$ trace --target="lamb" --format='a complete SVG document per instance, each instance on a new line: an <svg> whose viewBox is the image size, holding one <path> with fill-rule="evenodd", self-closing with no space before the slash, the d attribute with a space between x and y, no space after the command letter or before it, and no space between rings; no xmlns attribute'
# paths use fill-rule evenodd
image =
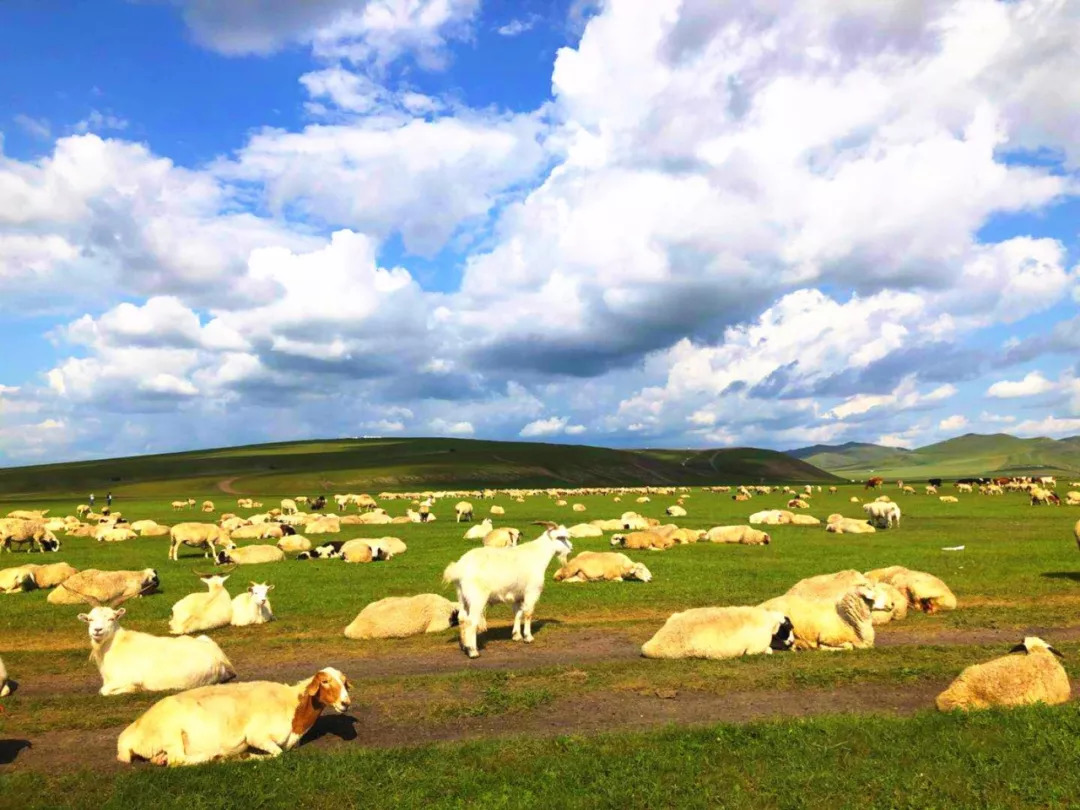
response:
<svg viewBox="0 0 1080 810"><path fill-rule="evenodd" d="M464 540L474 540L483 538L492 531L493 525L491 519L486 517L483 521L470 527L464 535Z"/></svg>
<svg viewBox="0 0 1080 810"><path fill-rule="evenodd" d="M464 522L472 521L473 517L473 506L470 502L462 501L455 505L455 518L456 522Z"/></svg>
<svg viewBox="0 0 1080 810"><path fill-rule="evenodd" d="M760 607L781 612L793 622L796 649L825 649L829 650L867 648L873 646L875 638L872 616L872 610L884 610L887 606L886 596L867 586L855 586L834 602L824 601L799 596L785 595L763 602Z"/></svg>
<svg viewBox="0 0 1080 810"><path fill-rule="evenodd" d="M633 561L624 554L613 552L594 552L584 551L558 569L554 575L554 579L571 583L597 581L621 581L631 579L636 579L646 583L652 580L652 574L645 565Z"/></svg>
<svg viewBox="0 0 1080 810"><path fill-rule="evenodd" d="M0 519L0 552L4 551L13 552L15 545L27 545L29 551L36 547L39 552L52 551L59 551L61 546L60 542L51 531L47 529L43 520L39 519L9 518Z"/></svg>
<svg viewBox="0 0 1080 810"><path fill-rule="evenodd" d="M574 525L568 529L571 538L575 539L584 538L599 537L603 536L603 531L600 527L590 523L583 523Z"/></svg>
<svg viewBox="0 0 1080 810"><path fill-rule="evenodd" d="M546 569L556 554L564 561L573 548L567 528L550 522L538 522L546 529L536 540L510 548L475 548L445 568L443 579L445 584L453 584L456 588L461 609L460 639L462 647L470 658L478 658L477 633L486 630L485 612L488 604L496 602L512 602L515 616L512 638L529 643L533 641L531 627L534 608L543 590Z"/></svg>
<svg viewBox="0 0 1080 810"><path fill-rule="evenodd" d="M482 541L483 546L488 547L501 548L515 546L519 543L521 533L519 529L508 527L500 527L491 531L485 535Z"/></svg>
<svg viewBox="0 0 1080 810"><path fill-rule="evenodd" d="M688 514L683 506L677 504L668 507L665 511L665 514L671 517L684 517Z"/></svg>
<svg viewBox="0 0 1080 810"><path fill-rule="evenodd" d="M781 612L754 606L697 608L673 614L656 634L641 647L642 655L649 658L688 658L725 659L757 654L770 654L775 650L786 650L792 646L793 628L791 621Z"/></svg>
<svg viewBox="0 0 1080 810"><path fill-rule="evenodd" d="M201 764L217 760L242 757L254 750L265 752L259 757L275 757L295 747L329 705L342 714L351 706L349 691L353 687L347 677L337 669L329 667L293 685L262 681L209 686L166 697L156 703L120 734L117 746L117 760L128 764L134 759L143 759L157 765L177 766Z"/></svg>
<svg viewBox="0 0 1080 810"><path fill-rule="evenodd" d="M653 551L663 551L676 545L676 540L651 531L635 531L625 534L614 534L609 542L612 547L619 546L630 549L645 549Z"/></svg>
<svg viewBox="0 0 1080 810"><path fill-rule="evenodd" d="M312 547L311 541L307 538L301 535L294 535L284 537L275 545L285 553L297 553L310 551Z"/></svg>
<svg viewBox="0 0 1080 810"><path fill-rule="evenodd" d="M91 658L98 667L103 683L99 693L106 696L143 691L161 691L185 689L232 680L236 673L228 659L211 639L205 636L161 637L125 629L120 626L120 620L126 613L124 608L96 604L89 613L79 614L79 619L87 624L91 641ZM85 599L90 600L89 594L79 594Z"/></svg>
<svg viewBox="0 0 1080 810"><path fill-rule="evenodd" d="M242 547L232 547L218 551L215 562L220 565L230 564L239 565L261 564L281 561L285 559L285 553L275 545L253 545Z"/></svg>
<svg viewBox="0 0 1080 810"><path fill-rule="evenodd" d="M936 699L936 706L941 711L983 709L995 706L1018 706L1039 703L1055 705L1067 702L1071 696L1070 682L1064 667L1054 657L1062 657L1060 653L1040 638L1029 636L1010 650L1012 654L967 667Z"/></svg>
<svg viewBox="0 0 1080 810"><path fill-rule="evenodd" d="M400 638L427 633L439 632L458 625L459 611L458 605L438 594L428 594L400 597L389 597L367 604L343 632L347 638L359 640L377 638Z"/></svg>
<svg viewBox="0 0 1080 810"><path fill-rule="evenodd" d="M216 557L216 544L225 544L230 540L228 532L216 525L210 523L188 522L175 525L170 531L170 541L169 560L178 561L178 552L181 545L204 550L204 557Z"/></svg>
<svg viewBox="0 0 1080 810"><path fill-rule="evenodd" d="M727 526L717 526L708 530L705 539L713 543L759 545L768 545L771 541L771 536L764 532L745 525L729 525Z"/></svg>
<svg viewBox="0 0 1080 810"><path fill-rule="evenodd" d="M891 584L907 597L909 604L927 613L934 613L940 610L952 610L956 608L957 602L955 595L942 580L926 572L914 571L898 565L866 572L866 576L873 582L885 582Z"/></svg>
<svg viewBox="0 0 1080 810"><path fill-rule="evenodd" d="M272 584L250 582L247 590L233 598L231 606L231 626L247 626L267 623L275 619L269 599L269 592L275 588Z"/></svg>
<svg viewBox="0 0 1080 810"><path fill-rule="evenodd" d="M228 626L232 619L232 601L224 585L230 575L206 574L196 572L200 579L207 587L207 592L193 593L182 598L173 605L169 625L169 632L174 635L183 635Z"/></svg>
<svg viewBox="0 0 1080 810"><path fill-rule="evenodd" d="M875 502L863 504L863 509L867 516L868 522L876 528L885 529L899 526L901 515L900 507L896 504L891 502Z"/></svg>
<svg viewBox="0 0 1080 810"><path fill-rule="evenodd" d="M64 605L87 603L108 603L153 593L161 584L156 570L148 568L141 571L128 570L108 571L93 569L85 569L67 578L62 585L49 593L46 601L51 604Z"/></svg>

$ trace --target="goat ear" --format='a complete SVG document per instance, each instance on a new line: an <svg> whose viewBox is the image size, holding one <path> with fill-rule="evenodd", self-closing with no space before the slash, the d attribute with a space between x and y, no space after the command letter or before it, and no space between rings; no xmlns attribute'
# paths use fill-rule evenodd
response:
<svg viewBox="0 0 1080 810"><path fill-rule="evenodd" d="M1010 653L1026 652L1027 648L1023 643L1019 643L1010 649L1009 652Z"/></svg>
<svg viewBox="0 0 1080 810"><path fill-rule="evenodd" d="M319 691L321 686L320 679L322 672L313 677L304 690L304 694L311 697L315 696Z"/></svg>
<svg viewBox="0 0 1080 810"><path fill-rule="evenodd" d="M86 623L90 623L90 618L89 614L83 613L78 614L78 619Z"/></svg>
<svg viewBox="0 0 1080 810"><path fill-rule="evenodd" d="M118 619L126 614L126 608L120 608L115 611L115 618Z"/></svg>
<svg viewBox="0 0 1080 810"><path fill-rule="evenodd" d="M276 587L272 584L270 584L267 586L267 590L269 591L274 589Z"/></svg>

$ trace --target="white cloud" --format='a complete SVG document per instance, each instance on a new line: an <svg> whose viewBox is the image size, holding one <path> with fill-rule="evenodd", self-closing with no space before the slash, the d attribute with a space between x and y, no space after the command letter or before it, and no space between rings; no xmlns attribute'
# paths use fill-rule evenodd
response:
<svg viewBox="0 0 1080 810"><path fill-rule="evenodd" d="M512 38L532 30L539 21L538 15L532 15L526 18L516 18L498 27L496 31L500 36Z"/></svg>
<svg viewBox="0 0 1080 810"><path fill-rule="evenodd" d="M550 417L544 419L534 420L523 427L519 433L520 437L530 438L557 435L563 433L569 421L565 418L559 417Z"/></svg>
<svg viewBox="0 0 1080 810"><path fill-rule="evenodd" d="M47 119L43 118L37 118L21 113L13 116L13 121L25 131L32 136L40 140L48 140L51 136L51 127Z"/></svg>
<svg viewBox="0 0 1080 810"><path fill-rule="evenodd" d="M987 389L986 395L995 398L1013 398L1033 396L1049 392L1055 389L1055 384L1048 380L1038 371L1029 372L1023 379L1016 381L1003 380L996 382Z"/></svg>
<svg viewBox="0 0 1080 810"><path fill-rule="evenodd" d="M1041 419L1026 420L1015 425L1011 430L1015 434L1023 437L1042 436L1056 437L1080 434L1080 418L1049 416Z"/></svg>
<svg viewBox="0 0 1080 810"><path fill-rule="evenodd" d="M472 436L475 432L474 426L470 422L464 421L450 421L440 418L436 418L429 423L429 427L438 435L465 436Z"/></svg>
<svg viewBox="0 0 1080 810"><path fill-rule="evenodd" d="M73 128L76 133L84 134L90 132L100 133L110 131L122 131L128 128L130 121L108 112L104 113L94 108L86 118L76 123Z"/></svg>
<svg viewBox="0 0 1080 810"><path fill-rule="evenodd" d="M964 428L969 424L967 418L961 414L955 414L940 421L938 425L939 429L945 431L956 431Z"/></svg>

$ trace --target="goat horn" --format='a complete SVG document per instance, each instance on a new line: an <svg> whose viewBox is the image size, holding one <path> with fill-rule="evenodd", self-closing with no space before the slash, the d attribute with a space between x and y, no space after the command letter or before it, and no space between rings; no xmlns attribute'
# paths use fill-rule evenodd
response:
<svg viewBox="0 0 1080 810"><path fill-rule="evenodd" d="M109 603L109 607L115 609L125 602L138 596L141 596L153 590L156 586L156 582L152 582L146 584L135 593L129 595L117 597Z"/></svg>
<svg viewBox="0 0 1080 810"><path fill-rule="evenodd" d="M543 526L550 530L558 528L558 524L552 521L533 521L533 525L538 525Z"/></svg>
<svg viewBox="0 0 1080 810"><path fill-rule="evenodd" d="M60 584L67 590L79 596L94 607L101 607L105 605L99 600L72 587L66 582Z"/></svg>

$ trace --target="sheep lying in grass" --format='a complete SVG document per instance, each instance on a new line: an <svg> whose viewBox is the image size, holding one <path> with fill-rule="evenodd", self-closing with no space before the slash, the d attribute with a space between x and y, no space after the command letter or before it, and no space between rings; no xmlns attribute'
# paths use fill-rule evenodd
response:
<svg viewBox="0 0 1080 810"><path fill-rule="evenodd" d="M875 602L872 608L872 623L877 626L905 618L907 614L907 598L892 586L886 583L874 583L866 575L852 569L839 572L809 577L799 581L786 592L785 596L792 596L834 603L854 587L861 586L872 588L875 592Z"/></svg>
<svg viewBox="0 0 1080 810"><path fill-rule="evenodd" d="M340 670L327 667L311 678L292 684L259 681L209 686L166 697L156 703L120 734L117 746L117 760L128 764L134 759L145 759L156 765L183 766L241 757L255 750L265 752L258 757L275 757L295 747L328 706L345 713L351 704L349 694L352 685Z"/></svg>
<svg viewBox="0 0 1080 810"><path fill-rule="evenodd" d="M876 528L864 520L844 517L840 515L830 515L825 529L827 532L839 534L853 534L876 533Z"/></svg>
<svg viewBox="0 0 1080 810"><path fill-rule="evenodd" d="M312 547L311 541L307 538L301 535L294 535L284 537L277 542L277 547L286 553L297 553L310 551Z"/></svg>
<svg viewBox="0 0 1080 810"><path fill-rule="evenodd" d="M671 517L685 517L687 514L686 509L680 505L676 504L668 507L665 511L665 514Z"/></svg>
<svg viewBox="0 0 1080 810"><path fill-rule="evenodd" d="M373 549L371 544L360 539L354 539L343 543L337 553L332 555L315 554L320 552L320 548L313 549L312 555L316 557L323 556L338 556L347 563L366 563L381 559L377 549Z"/></svg>
<svg viewBox="0 0 1080 810"><path fill-rule="evenodd" d="M603 537L603 529L591 523L581 523L570 527L568 530L570 534L571 538L577 539L599 537Z"/></svg>
<svg viewBox="0 0 1080 810"><path fill-rule="evenodd" d="M224 587L229 575L200 574L199 579L207 586L207 591L189 594L173 604L169 626L169 632L174 635L182 635L214 629L229 625L232 618L232 606L230 596Z"/></svg>
<svg viewBox="0 0 1080 810"><path fill-rule="evenodd" d="M440 595L428 593L404 597L389 597L368 604L345 629L344 634L347 638L360 640L374 638L401 638L426 633L439 632L458 625L459 605Z"/></svg>
<svg viewBox="0 0 1080 810"><path fill-rule="evenodd" d="M20 593L33 590L36 588L32 565L28 565L0 570L0 593L7 594Z"/></svg>
<svg viewBox="0 0 1080 810"><path fill-rule="evenodd" d="M464 534L463 539L468 540L474 540L481 539L494 529L490 518L485 518L480 523L472 525Z"/></svg>
<svg viewBox="0 0 1080 810"><path fill-rule="evenodd" d="M644 564L636 563L624 554L613 552L594 552L584 551L569 561L555 572L553 579L572 583L596 581L620 581L634 579L648 583L652 578L651 573Z"/></svg>
<svg viewBox="0 0 1080 810"><path fill-rule="evenodd" d="M373 559L389 560L396 556L403 554L407 551L407 546L400 538L394 537L384 537L380 538L362 538L346 543L346 547L351 543L363 543L368 545L371 550Z"/></svg>
<svg viewBox="0 0 1080 810"><path fill-rule="evenodd" d="M124 542L135 539L139 536L135 532L129 528L114 528L103 525L95 534L97 541L109 543Z"/></svg>
<svg viewBox="0 0 1080 810"><path fill-rule="evenodd" d="M724 544L769 545L772 537L767 533L746 525L715 526L706 532L705 539L713 543Z"/></svg>
<svg viewBox="0 0 1080 810"><path fill-rule="evenodd" d="M906 596L909 605L927 613L933 613L943 610L954 610L958 604L954 594L942 580L926 572L914 571L901 566L892 566L867 572L866 576L875 583L883 582L890 584Z"/></svg>
<svg viewBox="0 0 1080 810"><path fill-rule="evenodd" d="M107 571L95 569L86 569L71 576L64 581L61 587L56 588L49 593L47 600L50 604L64 605L100 602L108 603L153 593L161 584L156 570L147 568L141 571L122 570L116 571Z"/></svg>
<svg viewBox="0 0 1080 810"><path fill-rule="evenodd" d="M247 590L233 598L231 606L231 618L230 625L235 626L247 626L267 623L275 619L269 599L269 591L275 587L271 584L250 582Z"/></svg>
<svg viewBox="0 0 1080 810"><path fill-rule="evenodd" d="M659 534L672 540L677 544L693 544L705 540L706 534L705 530L683 528L672 524L665 526L657 527L654 531Z"/></svg>
<svg viewBox="0 0 1080 810"><path fill-rule="evenodd" d="M1029 636L1011 650L1011 654L965 668L957 678L935 699L939 711L983 709L998 706L1018 706L1039 703L1054 705L1067 702L1071 696L1070 681L1064 668L1054 656L1061 657L1060 653L1040 638Z"/></svg>
<svg viewBox="0 0 1080 810"><path fill-rule="evenodd" d="M489 532L483 537L482 544L486 547L508 547L515 546L519 543L521 533L519 529L508 527L500 527Z"/></svg>
<svg viewBox="0 0 1080 810"><path fill-rule="evenodd" d="M220 550L217 555L216 562L220 565L245 565L269 563L285 560L285 553L275 545L252 545L243 547L232 547Z"/></svg>
<svg viewBox="0 0 1080 810"><path fill-rule="evenodd" d="M629 549L635 549L655 551L662 551L672 547L676 544L675 540L652 531L634 531L624 534L613 534L609 544L614 547L623 547Z"/></svg>
<svg viewBox="0 0 1080 810"><path fill-rule="evenodd" d="M805 514L793 514L791 522L791 525L812 526L817 526L821 524L821 521L811 515Z"/></svg>
<svg viewBox="0 0 1080 810"><path fill-rule="evenodd" d="M490 508L489 513L494 516L500 516L505 515L505 509L498 505L492 505Z"/></svg>
<svg viewBox="0 0 1080 810"><path fill-rule="evenodd" d="M753 525L759 524L772 525L785 525L793 522L794 515L790 511L773 509L760 511L751 515L748 522Z"/></svg>
<svg viewBox="0 0 1080 810"><path fill-rule="evenodd" d="M950 504L959 502L959 499L954 496L948 495L939 496L939 501L943 503L948 503Z"/></svg>
<svg viewBox="0 0 1080 810"><path fill-rule="evenodd" d="M642 646L642 655L649 658L691 658L724 659L756 654L770 654L775 650L786 650L792 646L792 623L783 613L758 607L713 607L693 609L673 614L656 634Z"/></svg>
<svg viewBox="0 0 1080 810"><path fill-rule="evenodd" d="M624 524L621 518L619 519L596 519L589 522L588 524L601 530L601 532L620 531L624 531Z"/></svg>
<svg viewBox="0 0 1080 810"><path fill-rule="evenodd" d="M760 607L781 612L793 622L796 649L818 649L835 650L873 647L875 638L872 610L885 610L887 603L885 596L866 586L856 586L834 602L818 600L801 596L784 595L764 602Z"/></svg>
<svg viewBox="0 0 1080 810"><path fill-rule="evenodd" d="M341 524L339 518L326 516L317 518L306 523L304 530L305 534L309 535L329 533L339 533Z"/></svg>

